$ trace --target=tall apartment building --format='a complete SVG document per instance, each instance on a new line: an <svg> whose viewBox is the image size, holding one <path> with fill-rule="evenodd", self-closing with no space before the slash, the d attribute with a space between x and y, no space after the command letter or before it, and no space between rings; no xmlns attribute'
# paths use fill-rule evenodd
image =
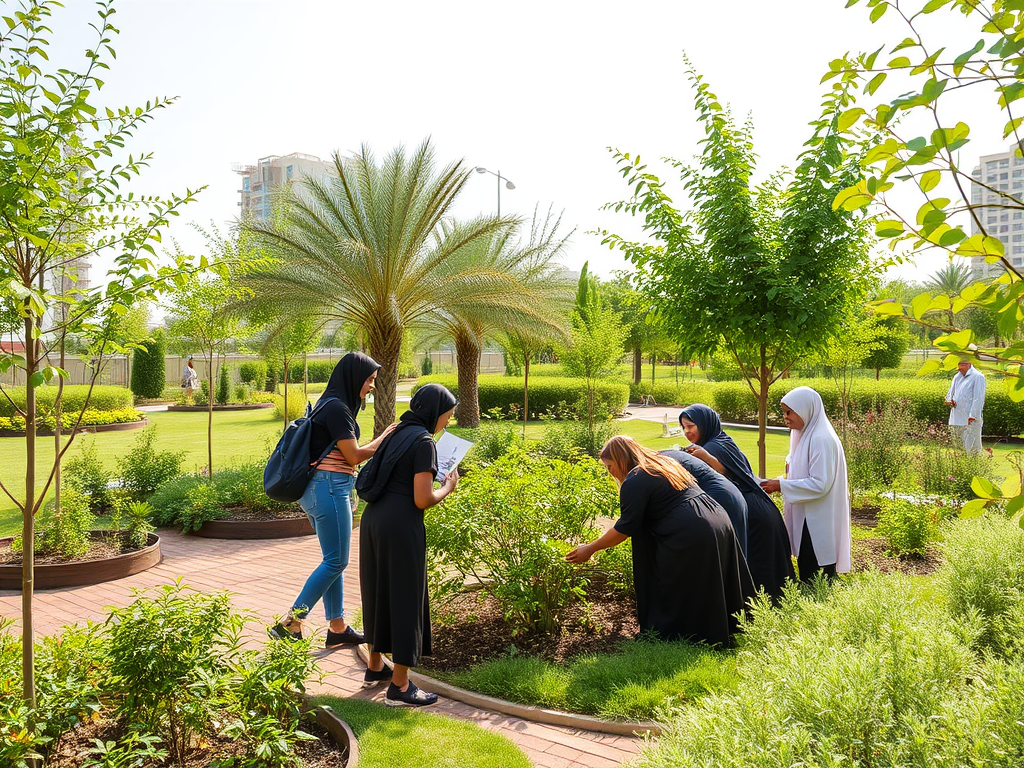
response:
<svg viewBox="0 0 1024 768"><path fill-rule="evenodd" d="M1011 147L1004 152L981 157L971 176L977 181L971 184L971 195L972 205L981 207L978 213L989 236L996 237L1003 243L1005 255L1016 268L1024 265L1024 206L1017 206L997 192L1008 193L1018 200L1024 200L1024 158L1014 156L1015 147ZM1000 263L988 264L983 256L976 256L971 258L974 279L996 277L1004 270ZM971 235L981 232L973 216L971 223Z"/></svg>
<svg viewBox="0 0 1024 768"><path fill-rule="evenodd" d="M259 159L255 165L237 165L232 169L242 177L242 186L239 192L241 197L239 204L241 217L269 218L272 212L273 194L287 184L302 177L323 175L332 172L335 167L333 161L325 161L315 156L301 153L294 153L284 156L270 156Z"/></svg>

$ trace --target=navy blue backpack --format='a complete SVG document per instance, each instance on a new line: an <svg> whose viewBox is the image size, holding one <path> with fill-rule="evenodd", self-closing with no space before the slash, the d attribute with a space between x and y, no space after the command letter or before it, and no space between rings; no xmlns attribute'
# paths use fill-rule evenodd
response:
<svg viewBox="0 0 1024 768"><path fill-rule="evenodd" d="M315 408L307 403L305 415L292 422L284 432L267 463L264 473L264 489L267 496L274 500L282 502L296 502L302 497L313 473L319 465L333 449L336 444L331 442L314 465L310 465L310 443L313 423L312 416L324 402L338 398L328 397L319 400Z"/></svg>

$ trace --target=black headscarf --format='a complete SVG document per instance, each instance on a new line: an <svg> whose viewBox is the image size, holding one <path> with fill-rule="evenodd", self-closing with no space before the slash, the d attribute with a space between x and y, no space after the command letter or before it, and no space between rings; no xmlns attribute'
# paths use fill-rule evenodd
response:
<svg viewBox="0 0 1024 768"><path fill-rule="evenodd" d="M349 352L341 359L332 372L321 399L331 397L339 399L348 409L353 417L353 422L362 405L361 390L367 379L382 366L367 355L357 352ZM360 433L357 422L354 435L358 438Z"/></svg>
<svg viewBox="0 0 1024 768"><path fill-rule="evenodd" d="M372 502L382 494L399 459L415 444L424 439L429 440L436 430L438 421L442 415L456 406L457 400L451 392L439 384L428 384L417 389L410 402L410 409L402 415L395 430L383 440L373 457L360 472L356 484L356 489L361 499Z"/></svg>
<svg viewBox="0 0 1024 768"><path fill-rule="evenodd" d="M683 417L695 424L699 432L698 444L719 461L728 472L730 478L742 493L764 493L760 486L760 481L754 474L748 460L731 437L722 430L720 416L710 407L703 404L695 404L687 407L680 414L680 425Z"/></svg>

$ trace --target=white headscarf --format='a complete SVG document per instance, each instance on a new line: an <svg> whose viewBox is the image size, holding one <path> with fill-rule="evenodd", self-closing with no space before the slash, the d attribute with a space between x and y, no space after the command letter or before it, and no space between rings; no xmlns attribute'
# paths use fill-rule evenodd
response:
<svg viewBox="0 0 1024 768"><path fill-rule="evenodd" d="M841 442L825 412L820 394L815 390L805 385L793 389L782 398L781 402L800 416L805 426L799 430L791 430L790 437L789 463L791 476L802 477L807 475L810 464L810 451L811 437L828 435L841 446Z"/></svg>

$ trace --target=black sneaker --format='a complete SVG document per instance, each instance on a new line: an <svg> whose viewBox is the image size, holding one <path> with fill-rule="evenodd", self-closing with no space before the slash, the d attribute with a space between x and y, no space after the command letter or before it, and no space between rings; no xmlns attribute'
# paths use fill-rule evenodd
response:
<svg viewBox="0 0 1024 768"><path fill-rule="evenodd" d="M325 645L326 648L331 648L343 645L356 645L364 643L364 636L349 625L344 632L336 633L328 629Z"/></svg>
<svg viewBox="0 0 1024 768"><path fill-rule="evenodd" d="M364 671L364 679L362 684L362 688L367 689L372 688L381 683L391 681L393 672L386 664L380 671L374 671L368 668Z"/></svg>
<svg viewBox="0 0 1024 768"><path fill-rule="evenodd" d="M268 635L273 639L286 639L290 641L295 641L302 640L302 635L301 630L297 632L291 632L281 623L279 622L267 629Z"/></svg>
<svg viewBox="0 0 1024 768"><path fill-rule="evenodd" d="M410 681L407 690L403 691L392 682L385 693L384 703L389 706L396 707L408 706L413 707L422 707L436 704L439 698L436 694L423 691Z"/></svg>

